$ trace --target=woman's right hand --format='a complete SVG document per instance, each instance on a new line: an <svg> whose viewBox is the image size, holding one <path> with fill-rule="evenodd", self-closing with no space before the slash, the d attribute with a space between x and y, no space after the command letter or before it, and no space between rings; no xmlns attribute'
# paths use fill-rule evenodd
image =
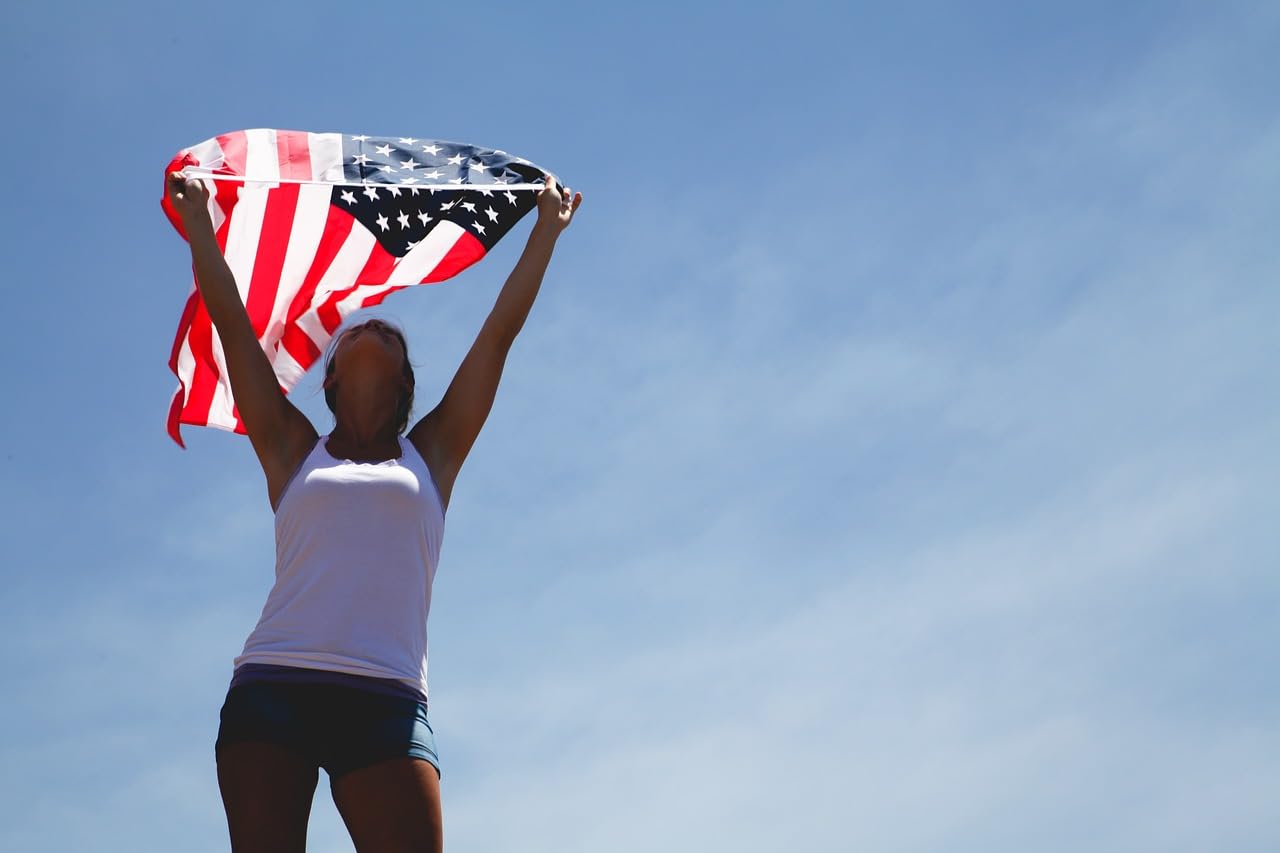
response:
<svg viewBox="0 0 1280 853"><path fill-rule="evenodd" d="M181 172L170 172L166 184L166 193L170 202L187 226L202 221L208 222L208 206L209 193L202 180L188 180Z"/></svg>

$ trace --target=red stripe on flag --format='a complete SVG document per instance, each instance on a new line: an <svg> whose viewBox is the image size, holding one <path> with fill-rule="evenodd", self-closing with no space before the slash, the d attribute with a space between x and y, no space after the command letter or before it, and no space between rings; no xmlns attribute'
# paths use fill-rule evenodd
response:
<svg viewBox="0 0 1280 853"><path fill-rule="evenodd" d="M188 165L198 165L195 158L188 151L171 160L165 171L165 190L162 194L161 204L164 212L172 225L185 240L187 239L185 228L178 213L169 200L167 190L169 174L173 172L179 172Z"/></svg>
<svg viewBox="0 0 1280 853"><path fill-rule="evenodd" d="M277 130L278 159L281 179L311 180L312 176L311 159L307 132Z"/></svg>
<svg viewBox="0 0 1280 853"><path fill-rule="evenodd" d="M367 297L360 303L360 307L364 308L379 304L390 294L413 285L398 285L373 294Z"/></svg>
<svg viewBox="0 0 1280 853"><path fill-rule="evenodd" d="M285 184L268 191L252 274L246 300L246 309L256 338L262 339L269 325L296 211L300 186L296 184Z"/></svg>
<svg viewBox="0 0 1280 853"><path fill-rule="evenodd" d="M317 309L317 315L325 329L332 335L341 324L342 318L337 304L351 294L361 284L380 284L386 281L394 270L396 258L385 250L379 243L375 242L366 263L350 287L332 292Z"/></svg>
<svg viewBox="0 0 1280 853"><path fill-rule="evenodd" d="M222 211L224 218L217 235L220 249L225 251L226 235L231 217L235 206L239 199L240 192L244 185L242 181L216 181L206 182L206 186L213 184L215 202Z"/></svg>
<svg viewBox="0 0 1280 853"><path fill-rule="evenodd" d="M181 423L203 425L207 423L217 381L215 364L212 359L212 324L203 301L199 303L188 334L190 347L196 358L196 366L188 391L186 402L182 410Z"/></svg>
<svg viewBox="0 0 1280 853"><path fill-rule="evenodd" d="M422 279L420 283L430 283L440 281L455 275L482 258L486 252L484 245L469 232L464 231L446 255L428 275Z"/></svg>
<svg viewBox="0 0 1280 853"><path fill-rule="evenodd" d="M423 284L432 283L451 277L482 258L486 252L484 245L476 238L468 232L464 232L432 271L418 283ZM387 296L410 285L406 284L390 288L370 295L361 301L360 307L364 308L380 304Z"/></svg>
<svg viewBox="0 0 1280 853"><path fill-rule="evenodd" d="M206 426L219 377L212 347L212 324L202 299L197 299L186 336L195 361L193 373L187 386L186 402L181 409L180 423ZM241 182L218 182L217 186L218 200L224 211L226 217L215 235L220 251L225 252L234 205L238 198Z"/></svg>
<svg viewBox="0 0 1280 853"><path fill-rule="evenodd" d="M291 327L300 316L309 309L317 286L348 238L356 221L354 217L334 206L330 205L315 259L311 265L297 294L291 303L285 322ZM305 367L308 363L298 362Z"/></svg>
<svg viewBox="0 0 1280 853"><path fill-rule="evenodd" d="M313 340L296 325L296 321L310 308L317 287L351 233L355 220L351 215L331 205L329 209L315 258L310 266L302 284L291 303L285 320L286 326L281 339L281 346L304 370L317 360L322 353Z"/></svg>
<svg viewBox="0 0 1280 853"><path fill-rule="evenodd" d="M224 156L224 161L218 171L241 176L245 175L248 149L248 139L246 131L238 131L216 137Z"/></svg>
<svg viewBox="0 0 1280 853"><path fill-rule="evenodd" d="M184 394L184 390L181 386L175 393L171 402L167 419L167 431L171 438L181 447L185 449L185 444L182 439L180 431L180 417L182 409Z"/></svg>
<svg viewBox="0 0 1280 853"><path fill-rule="evenodd" d="M200 299L199 291L194 289L190 294L182 313L169 361L169 367L174 374L178 376L178 360L182 345Z"/></svg>
<svg viewBox="0 0 1280 853"><path fill-rule="evenodd" d="M319 349L308 335L295 325L286 326L281 338L280 345L304 370L318 359L321 353Z"/></svg>

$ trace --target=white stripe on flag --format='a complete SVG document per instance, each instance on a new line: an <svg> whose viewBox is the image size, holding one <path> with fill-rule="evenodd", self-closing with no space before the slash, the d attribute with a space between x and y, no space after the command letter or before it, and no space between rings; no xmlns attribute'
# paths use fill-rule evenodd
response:
<svg viewBox="0 0 1280 853"><path fill-rule="evenodd" d="M218 369L218 374L207 417L207 424L234 432L236 422L230 385L224 354L217 328L210 324L210 350Z"/></svg>
<svg viewBox="0 0 1280 853"><path fill-rule="evenodd" d="M377 243L373 235L358 223L353 223L351 231L318 284L311 302L311 307L298 318L297 325L322 352L330 339L331 333L323 326L316 311L334 292L347 289L367 263Z"/></svg>
<svg viewBox="0 0 1280 853"><path fill-rule="evenodd" d="M344 319L360 308L370 296L375 296L406 284L417 284L434 270L467 230L458 225L448 221L436 225L425 238L406 255L397 261L396 266L385 282L377 284L362 284L337 303L338 315Z"/></svg>
<svg viewBox="0 0 1280 853"><path fill-rule="evenodd" d="M255 260L262 228L269 189L265 184L251 184L240 188L239 198L230 221L224 256L234 279L242 303L247 305ZM211 341L211 354L217 367L218 379L210 406L210 423L229 424L228 428L234 428L233 401L224 352L215 327Z"/></svg>
<svg viewBox="0 0 1280 853"><path fill-rule="evenodd" d="M201 166L207 168L216 168L222 164L225 155L216 137L205 141L187 150ZM216 233L226 219L225 213L217 202L217 198L214 186L205 185L209 192L208 207L214 232Z"/></svg>
<svg viewBox="0 0 1280 853"><path fill-rule="evenodd" d="M395 268L385 283L360 286L337 305L340 316L344 318L361 307L365 300L372 296L386 292L397 287L419 283L437 266L465 233L465 229L450 221L443 221L438 223L419 244L397 262Z"/></svg>
<svg viewBox="0 0 1280 853"><path fill-rule="evenodd" d="M293 388L306 372L306 368L299 364L286 349L278 346L273 359L273 368L279 383L286 393Z"/></svg>
<svg viewBox="0 0 1280 853"><path fill-rule="evenodd" d="M439 221L423 240L398 261L394 270L386 282L392 285L417 284L435 269L466 231L453 221Z"/></svg>
<svg viewBox="0 0 1280 853"><path fill-rule="evenodd" d="M313 181L332 182L342 181L344 177L342 143L342 135L335 133L308 133L308 140Z"/></svg>
<svg viewBox="0 0 1280 853"><path fill-rule="evenodd" d="M235 281L242 303L247 305L270 185L266 183L250 183L241 188L229 226L224 256ZM217 382L210 405L209 423L228 429L235 428L234 405L224 351L217 330L214 326L211 330L211 354L218 371ZM275 131L267 129L246 131L247 163L260 175L280 175Z"/></svg>
<svg viewBox="0 0 1280 853"><path fill-rule="evenodd" d="M282 266L267 338L271 342L277 342L284 327L275 328L277 323L283 324L289 307L302 284L317 253L329 212L330 190L319 186L304 186L299 188L299 192L285 256Z"/></svg>
<svg viewBox="0 0 1280 853"><path fill-rule="evenodd" d="M326 187L313 185L299 187L299 194L271 316L264 339L265 348L275 370L278 381L285 389L291 389L305 371L279 344L284 331L288 311L316 256L328 216L331 191Z"/></svg>
<svg viewBox="0 0 1280 853"><path fill-rule="evenodd" d="M190 335L191 326L189 323L184 334L176 362L176 372L182 387L180 389L183 396L182 404L184 408L191 392L196 368L196 361L191 348ZM192 292L197 292L197 286L193 280Z"/></svg>
<svg viewBox="0 0 1280 853"><path fill-rule="evenodd" d="M215 169L222 165L224 158L224 153L216 137L207 140L187 150L203 168Z"/></svg>
<svg viewBox="0 0 1280 853"><path fill-rule="evenodd" d="M408 284L417 284L435 269L467 230L461 225L446 221L437 224L419 244L398 260L392 273L382 284L362 284L340 301L338 305L338 314L343 319L359 310L368 298Z"/></svg>
<svg viewBox="0 0 1280 853"><path fill-rule="evenodd" d="M431 190L452 191L464 190L497 192L504 191L542 191L545 184L533 183L504 183L497 181L490 183L424 183L410 182L406 178L395 184L386 181L329 179L319 180L275 177L259 175L240 177L242 176L218 173L199 167L187 166L183 171L187 176L217 181L269 182L284 184L297 184L324 183L330 186L361 187L372 185L380 187L397 186L401 189L412 188Z"/></svg>
<svg viewBox="0 0 1280 853"><path fill-rule="evenodd" d="M451 222L443 222L436 225L421 242L400 259L385 282L380 284L362 284L344 298L338 305L338 314L344 319L354 311L358 311L367 298L410 284L417 284L434 270L467 230Z"/></svg>
<svg viewBox="0 0 1280 853"><path fill-rule="evenodd" d="M245 175L254 175L254 182L264 182L269 183L278 182L280 177L279 154L276 131L272 129L253 129L245 132L247 149L246 156Z"/></svg>

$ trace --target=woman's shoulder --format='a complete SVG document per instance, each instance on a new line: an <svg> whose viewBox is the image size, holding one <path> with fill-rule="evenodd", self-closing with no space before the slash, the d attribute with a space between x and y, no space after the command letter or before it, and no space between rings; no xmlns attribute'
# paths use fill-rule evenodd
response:
<svg viewBox="0 0 1280 853"><path fill-rule="evenodd" d="M448 470L447 463L438 445L434 442L429 415L418 422L403 439L423 461L430 475L440 500L442 509L447 509L456 473Z"/></svg>

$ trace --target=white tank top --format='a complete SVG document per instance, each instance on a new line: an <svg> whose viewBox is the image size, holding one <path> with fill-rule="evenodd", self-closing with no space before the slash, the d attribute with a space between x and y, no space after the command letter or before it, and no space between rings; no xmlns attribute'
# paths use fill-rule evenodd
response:
<svg viewBox="0 0 1280 853"><path fill-rule="evenodd" d="M411 443L400 436L401 458L373 463L336 459L327 452L327 436L322 436L286 486L275 513L276 578L260 618L233 665L264 664L323 670L399 681L427 695L427 623L433 581L443 536L444 508L426 462Z"/></svg>

